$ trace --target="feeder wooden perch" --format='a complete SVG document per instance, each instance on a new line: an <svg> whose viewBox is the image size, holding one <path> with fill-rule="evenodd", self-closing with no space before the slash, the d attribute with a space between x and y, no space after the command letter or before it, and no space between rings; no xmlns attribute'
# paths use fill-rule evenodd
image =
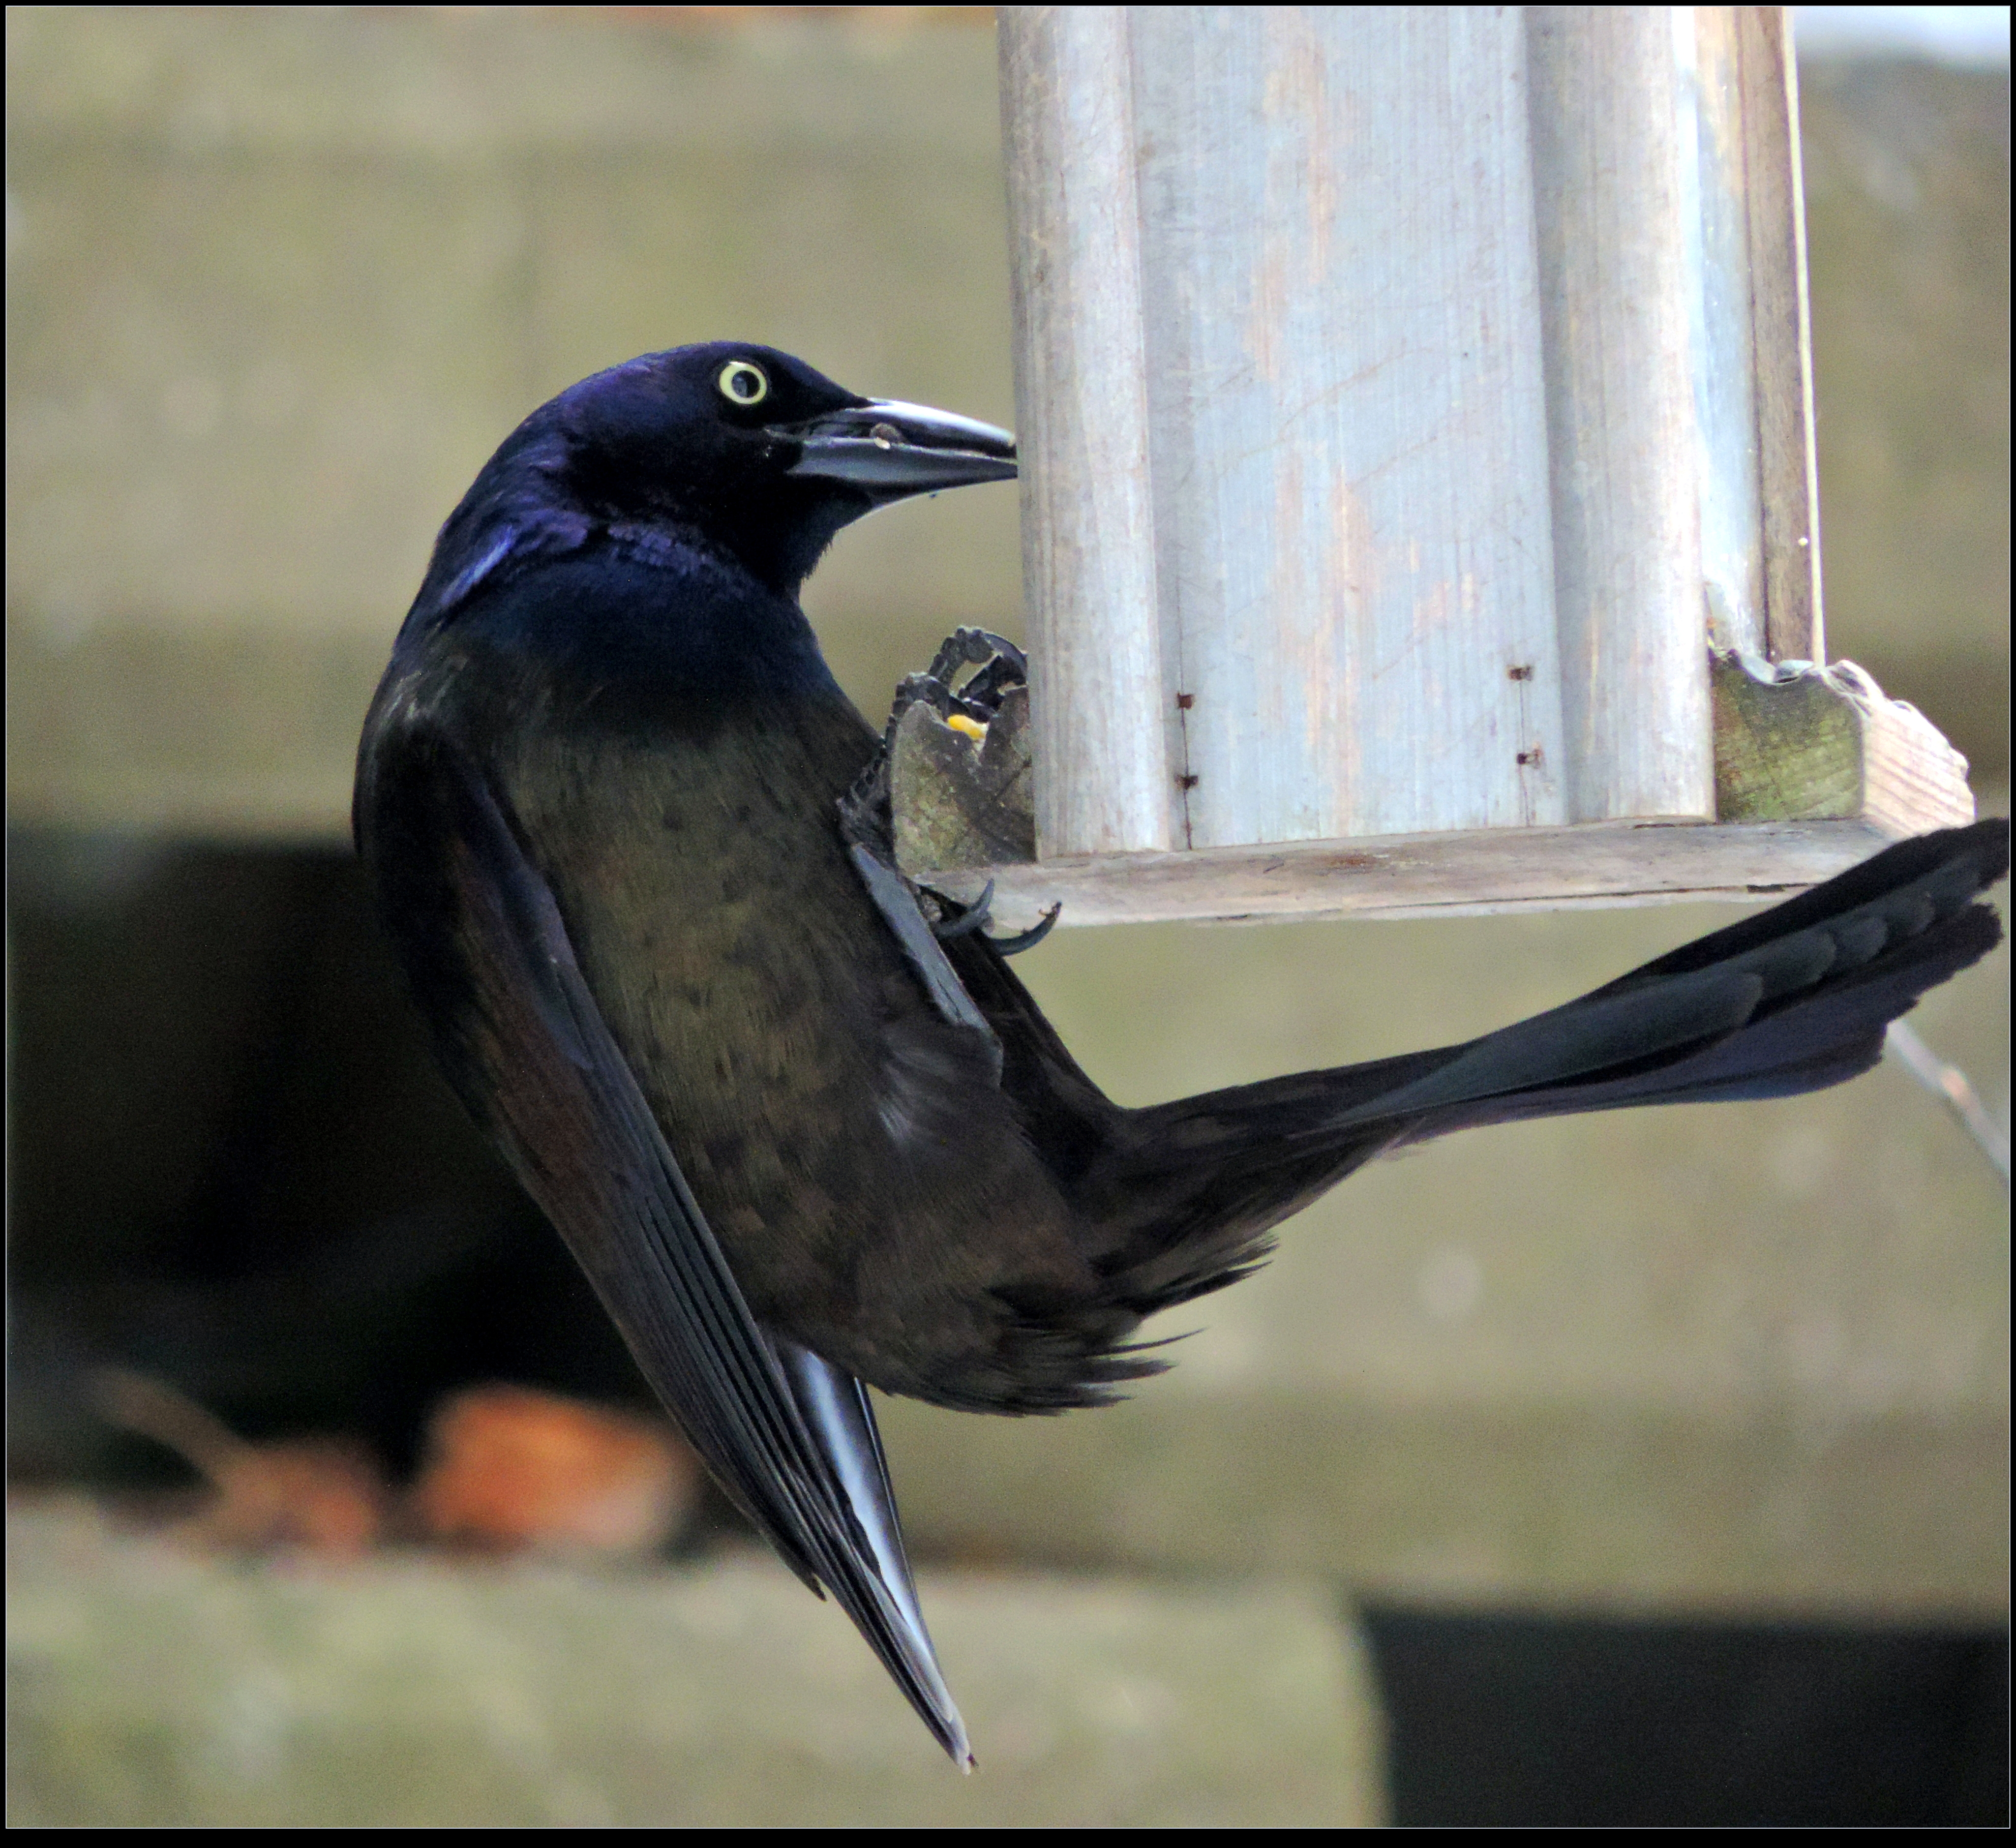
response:
<svg viewBox="0 0 2016 1848"><path fill-rule="evenodd" d="M1795 76L1783 9L1029 8L1000 12L1032 687L976 744L912 707L893 764L899 857L912 876L967 897L992 876L1004 921L1062 898L1064 922L1489 910L1774 893L1823 879L1889 839L1972 817L1964 763L1928 722L1845 663L1824 669Z"/></svg>

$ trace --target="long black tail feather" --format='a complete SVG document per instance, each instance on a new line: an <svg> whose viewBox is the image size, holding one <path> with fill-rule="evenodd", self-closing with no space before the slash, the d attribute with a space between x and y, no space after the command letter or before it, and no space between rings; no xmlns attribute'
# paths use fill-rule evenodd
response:
<svg viewBox="0 0 2016 1848"><path fill-rule="evenodd" d="M1297 1074L1134 1112L1124 1149L1095 1181L1125 1229L1103 1259L1117 1298L1143 1314L1222 1286L1265 1257L1269 1228L1380 1152L1468 1127L1634 1106L1784 1097L1841 1083L1878 1062L1887 1026L1929 991L1980 959L2002 936L1997 915L1978 896L2008 872L2009 825L1998 818L1903 841L1805 893L1684 946L1570 1003L1469 1043L1354 1066Z"/></svg>

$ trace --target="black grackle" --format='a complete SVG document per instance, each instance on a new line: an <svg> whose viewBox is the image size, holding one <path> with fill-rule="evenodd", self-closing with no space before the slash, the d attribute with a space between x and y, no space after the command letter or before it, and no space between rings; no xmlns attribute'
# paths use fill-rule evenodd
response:
<svg viewBox="0 0 2016 1848"><path fill-rule="evenodd" d="M956 1408L1024 1413L1094 1404L1165 1364L1129 1342L1143 1316L1233 1282L1264 1258L1273 1227L1375 1155L1463 1126L1643 1103L1779 1096L1841 1081L1878 1059L1886 1023L1995 944L1999 926L1976 896L2007 868L2007 824L1989 821L1900 843L1820 887L1673 952L1571 1004L1465 1044L1272 1080L1134 1111L1115 1107L1079 1070L988 938L902 881L855 788L878 740L833 680L797 600L800 585L842 526L900 497L1014 474L1007 434L945 413L861 398L769 348L715 343L648 356L586 379L535 412L506 440L446 523L365 724L354 819L383 914L452 1084L574 1250L649 1377L724 1486L808 1584L835 1594L949 1753L970 1762L912 1587L865 1382Z"/></svg>

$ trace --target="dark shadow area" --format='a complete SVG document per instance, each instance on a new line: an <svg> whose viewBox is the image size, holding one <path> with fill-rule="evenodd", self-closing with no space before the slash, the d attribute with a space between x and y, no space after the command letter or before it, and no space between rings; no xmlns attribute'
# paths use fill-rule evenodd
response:
<svg viewBox="0 0 2016 1848"><path fill-rule="evenodd" d="M10 1467L15 1479L126 1480L171 1469L156 1447L115 1436L93 1414L82 1382L88 1367L113 1361L167 1381L254 1439L335 1430L365 1438L397 1473L409 1469L427 1409L457 1386L495 1379L643 1405L650 1396L578 1270L437 1077L349 854L244 850L20 832L9 837L13 1023Z"/></svg>
<svg viewBox="0 0 2016 1848"><path fill-rule="evenodd" d="M1375 1608L1365 1612L1387 1709L1393 1822L1416 1826L2002 1826L2008 1821L2008 1639L2007 1632L1619 1621L1442 1614Z"/></svg>

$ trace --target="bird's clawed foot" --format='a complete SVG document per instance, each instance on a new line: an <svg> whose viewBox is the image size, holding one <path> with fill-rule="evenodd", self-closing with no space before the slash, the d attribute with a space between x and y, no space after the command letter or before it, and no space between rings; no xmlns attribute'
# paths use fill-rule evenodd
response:
<svg viewBox="0 0 2016 1848"><path fill-rule="evenodd" d="M1009 689L1027 683L1027 660L1021 650L1007 639L979 628L961 627L941 644L927 671L907 676L898 684L882 738L873 757L840 804L844 837L851 844L865 845L888 864L895 864L889 772L898 728L908 709L921 700L931 706L941 718L975 736L983 735ZM959 684L963 670L977 669Z"/></svg>
<svg viewBox="0 0 2016 1848"><path fill-rule="evenodd" d="M954 918L944 915L956 903L934 891L930 894L941 911L941 919L932 927L940 941L950 940L981 931L992 921L991 902L996 885L991 879L977 899ZM987 940L1003 956L1013 956L1036 946L1049 935L1060 914L1061 903L1053 904L1031 929L1007 937L989 936Z"/></svg>
<svg viewBox="0 0 2016 1848"><path fill-rule="evenodd" d="M997 951L1005 957L1013 956L1034 947L1042 941L1055 926L1061 911L1061 902L1053 903L1035 926L1013 936L1004 937L992 937L988 940Z"/></svg>
<svg viewBox="0 0 2016 1848"><path fill-rule="evenodd" d="M885 750L892 746L896 728L909 707L923 699L949 722L962 717L982 729L992 721L1009 689L1027 684L1027 660L1021 650L1004 638L977 628L961 627L942 643L927 671L906 677L898 685L885 735ZM961 674L968 668L976 670L961 681Z"/></svg>
<svg viewBox="0 0 2016 1848"><path fill-rule="evenodd" d="M981 929L991 920L991 903L996 883L990 878L977 900L955 919L943 915L951 902L934 891L931 895L937 900L941 916L933 926L935 935L942 942L963 937Z"/></svg>
<svg viewBox="0 0 2016 1848"><path fill-rule="evenodd" d="M982 629L962 627L941 644L927 671L905 677L897 689L891 712L875 755L839 804L843 836L850 846L860 846L891 869L895 866L889 772L898 728L908 709L921 701L930 705L945 722L975 738L983 736L1011 689L1027 685L1028 663L1021 649L1006 638ZM934 893L923 908L936 938L943 942L983 931L991 919L990 904L995 888L991 880L975 904L963 907ZM1035 927L1011 937L986 939L1004 955L1017 955L1041 943L1057 922L1061 906L1053 904Z"/></svg>

